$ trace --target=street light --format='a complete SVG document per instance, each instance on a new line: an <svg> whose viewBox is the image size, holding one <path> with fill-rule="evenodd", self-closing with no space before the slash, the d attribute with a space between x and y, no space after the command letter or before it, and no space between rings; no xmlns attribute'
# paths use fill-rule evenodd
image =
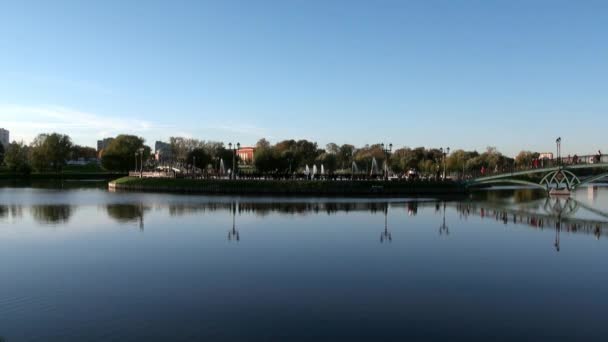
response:
<svg viewBox="0 0 608 342"><path fill-rule="evenodd" d="M561 150L561 137L558 137L556 140L557 151L557 155L558 165L561 165L561 156L560 158Z"/></svg>
<svg viewBox="0 0 608 342"><path fill-rule="evenodd" d="M140 155L140 178L144 177L143 176L143 159L144 151L145 151L143 147L142 147L138 149L138 151Z"/></svg>
<svg viewBox="0 0 608 342"><path fill-rule="evenodd" d="M384 177L387 181L388 177L388 160L389 156L392 151L393 144L391 143L388 144L388 148L385 148L385 144L383 143L382 142L381 147L385 155L384 168Z"/></svg>
<svg viewBox="0 0 608 342"><path fill-rule="evenodd" d="M449 153L450 152L450 148L448 146L444 151L444 148L442 147L439 149L442 155L443 167L443 175L442 179L445 180L446 176L446 164L447 162L446 157Z"/></svg>
<svg viewBox="0 0 608 342"><path fill-rule="evenodd" d="M138 166L137 168L138 163L137 162L138 153L137 150L134 154L135 164L134 171L137 172L138 170Z"/></svg>
<svg viewBox="0 0 608 342"><path fill-rule="evenodd" d="M236 154L237 150L239 150L241 145L240 144L238 141L234 149L232 148L233 144L231 142L229 143L228 144L229 148L233 153L233 163L231 175L230 174L231 179L235 179L236 163Z"/></svg>

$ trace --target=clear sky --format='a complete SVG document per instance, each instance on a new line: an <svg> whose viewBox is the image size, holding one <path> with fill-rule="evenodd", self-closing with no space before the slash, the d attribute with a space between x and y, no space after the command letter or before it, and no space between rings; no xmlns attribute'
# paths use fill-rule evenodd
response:
<svg viewBox="0 0 608 342"><path fill-rule="evenodd" d="M608 151L608 1L432 1L333 1L329 0L285 1L57 1L5 1L0 4L0 126L11 130L11 139L30 141L36 133L54 131L71 135L75 143L94 146L96 139L127 132L145 137L149 144L176 135L252 145L262 136L273 142L287 138L307 138L324 145L329 142L361 144L391 142L397 146L436 146L482 150L491 145L510 155L522 149L553 151L556 136L562 136L564 153L592 153L600 149Z"/></svg>

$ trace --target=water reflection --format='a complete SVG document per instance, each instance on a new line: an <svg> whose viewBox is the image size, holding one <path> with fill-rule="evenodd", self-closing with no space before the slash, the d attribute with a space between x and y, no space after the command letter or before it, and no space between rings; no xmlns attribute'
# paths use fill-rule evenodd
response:
<svg viewBox="0 0 608 342"><path fill-rule="evenodd" d="M569 233L581 233L592 234L598 239L608 231L608 221L593 219L576 218L575 214L582 208L586 209L595 214L604 218L608 218L608 214L582 203L573 198L548 197L544 199L522 203L523 205L514 208L497 203L483 202L461 202L456 206L461 218L466 218L471 215L475 215L485 219L493 219L506 225L510 224L525 225L536 229L555 228L555 236L554 247L558 253L560 249L560 234L563 229Z"/></svg>
<svg viewBox="0 0 608 342"><path fill-rule="evenodd" d="M385 241L392 242L392 235L390 231L388 231L388 203L385 203L384 208L384 231L381 233L380 238L380 242L382 243Z"/></svg>
<svg viewBox="0 0 608 342"><path fill-rule="evenodd" d="M446 223L446 214L445 216L446 210L446 203L444 200L443 204L442 221L442 223L439 228L439 235L449 235L449 228L447 224Z"/></svg>
<svg viewBox="0 0 608 342"><path fill-rule="evenodd" d="M108 216L112 218L121 223L139 222L140 231L144 229L144 215L145 211L150 210L151 207L145 206L141 203L133 204L117 204L107 204L106 209Z"/></svg>
<svg viewBox="0 0 608 342"><path fill-rule="evenodd" d="M228 240L231 241L240 241L240 235L238 230L236 230L235 220L237 209L238 206L239 208L238 202L232 202L231 204L232 222L232 229L228 231Z"/></svg>
<svg viewBox="0 0 608 342"><path fill-rule="evenodd" d="M19 205L11 204L13 205L0 205L0 218L21 218L23 215L23 206Z"/></svg>
<svg viewBox="0 0 608 342"><path fill-rule="evenodd" d="M37 221L41 223L48 224L55 224L64 223L68 222L73 212L72 206L68 205L33 205L30 210L33 218Z"/></svg>

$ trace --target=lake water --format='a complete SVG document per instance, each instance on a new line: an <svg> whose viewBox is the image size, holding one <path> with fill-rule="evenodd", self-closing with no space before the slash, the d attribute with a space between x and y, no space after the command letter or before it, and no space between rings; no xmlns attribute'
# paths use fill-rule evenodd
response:
<svg viewBox="0 0 608 342"><path fill-rule="evenodd" d="M141 193L112 193L94 186L73 185L65 188L0 187L0 341L225 341L484 340L608 340L608 187L582 188L569 199L545 198L541 192L506 189L480 192L464 199L393 199L219 197Z"/></svg>

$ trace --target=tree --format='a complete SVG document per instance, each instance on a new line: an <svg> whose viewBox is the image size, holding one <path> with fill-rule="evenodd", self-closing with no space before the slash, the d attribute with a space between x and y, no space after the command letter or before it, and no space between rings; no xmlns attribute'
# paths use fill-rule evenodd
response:
<svg viewBox="0 0 608 342"><path fill-rule="evenodd" d="M333 143L328 143L326 146L326 152L329 153L334 154L338 154L340 149L340 148L337 144Z"/></svg>
<svg viewBox="0 0 608 342"><path fill-rule="evenodd" d="M136 154L143 148L143 160L145 161L149 158L150 152L150 147L144 145L144 139L133 135L119 135L111 142L104 152L102 159L102 167L108 170L115 171L122 171L124 172L129 170L135 166ZM139 164L140 157L137 157Z"/></svg>
<svg viewBox="0 0 608 342"><path fill-rule="evenodd" d="M268 148L270 147L270 143L265 138L261 138L256 144L256 149L263 149Z"/></svg>
<svg viewBox="0 0 608 342"><path fill-rule="evenodd" d="M355 150L355 146L348 144L344 144L339 147L339 150L337 154L338 159L337 160L342 169L349 168L352 163L353 159L353 155Z"/></svg>
<svg viewBox="0 0 608 342"><path fill-rule="evenodd" d="M5 164L10 171L25 174L29 174L31 171L31 167L28 160L28 147L22 143L12 142L8 147L4 156L4 160Z"/></svg>
<svg viewBox="0 0 608 342"><path fill-rule="evenodd" d="M4 161L5 149L3 144L1 142L0 145L0 165L1 167Z"/></svg>
<svg viewBox="0 0 608 342"><path fill-rule="evenodd" d="M73 145L69 136L56 133L52 133L50 134L40 134L37 136L32 144L31 151L32 164L36 170L41 171L49 169L58 172L63 168L70 156Z"/></svg>
<svg viewBox="0 0 608 342"><path fill-rule="evenodd" d="M317 157L317 163L322 164L327 172L332 173L336 170L337 166L337 158L336 154L330 153L323 153Z"/></svg>
<svg viewBox="0 0 608 342"><path fill-rule="evenodd" d="M284 164L281 163L282 159L275 148L271 147L267 148L262 148L256 149L254 157L254 164L257 170L262 173L266 173L278 171L284 169Z"/></svg>
<svg viewBox="0 0 608 342"><path fill-rule="evenodd" d="M205 143L197 139L180 137L170 137L170 142L172 153L175 158L180 161L185 161L187 158L189 152L197 148L205 148Z"/></svg>
<svg viewBox="0 0 608 342"><path fill-rule="evenodd" d="M539 154L538 153L534 153L530 151L521 151L515 158L514 162L516 166L521 167L529 167L532 165L534 158L538 158Z"/></svg>
<svg viewBox="0 0 608 342"><path fill-rule="evenodd" d="M187 164L193 165L197 168L205 170L209 164L211 164L213 160L211 155L203 148L196 148L188 153L187 158Z"/></svg>
<svg viewBox="0 0 608 342"><path fill-rule="evenodd" d="M70 159L75 160L77 160L81 158L86 160L87 159L95 159L97 156L97 152L95 148L85 146L75 145L72 148L70 155Z"/></svg>

